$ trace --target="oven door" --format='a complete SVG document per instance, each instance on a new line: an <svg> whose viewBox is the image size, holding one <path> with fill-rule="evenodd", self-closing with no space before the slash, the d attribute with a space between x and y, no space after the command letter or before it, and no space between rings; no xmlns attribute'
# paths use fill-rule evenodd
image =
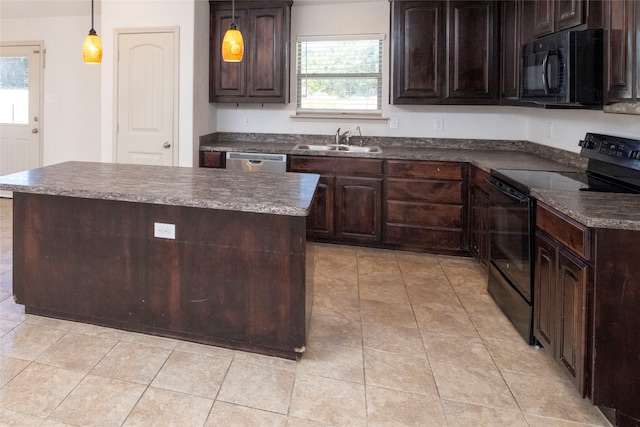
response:
<svg viewBox="0 0 640 427"><path fill-rule="evenodd" d="M490 177L490 256L491 262L495 267L522 296L528 303L532 304L532 252L533 236L532 232L533 218L533 205L535 200L497 179Z"/></svg>

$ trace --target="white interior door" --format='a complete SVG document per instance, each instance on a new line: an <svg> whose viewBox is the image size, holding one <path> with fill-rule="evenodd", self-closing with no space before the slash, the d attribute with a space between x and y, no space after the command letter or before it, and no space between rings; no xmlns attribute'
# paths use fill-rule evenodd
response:
<svg viewBox="0 0 640 427"><path fill-rule="evenodd" d="M41 70L43 46L39 44L16 44L2 43L0 47L0 175L4 175L41 166L41 145L40 122L41 96ZM11 197L11 192L0 191L0 197Z"/></svg>
<svg viewBox="0 0 640 427"><path fill-rule="evenodd" d="M175 31L123 33L118 35L118 43L119 57L117 66L118 76L116 162L121 163L168 165L177 165L177 120L178 116L177 101L177 35Z"/></svg>

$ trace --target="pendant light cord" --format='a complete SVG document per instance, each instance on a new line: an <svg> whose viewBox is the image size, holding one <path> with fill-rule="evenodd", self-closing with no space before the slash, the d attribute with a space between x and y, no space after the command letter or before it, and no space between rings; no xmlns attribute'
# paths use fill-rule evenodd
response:
<svg viewBox="0 0 640 427"><path fill-rule="evenodd" d="M91 3L91 12L92 24L91 29L94 30L94 0L92 0Z"/></svg>

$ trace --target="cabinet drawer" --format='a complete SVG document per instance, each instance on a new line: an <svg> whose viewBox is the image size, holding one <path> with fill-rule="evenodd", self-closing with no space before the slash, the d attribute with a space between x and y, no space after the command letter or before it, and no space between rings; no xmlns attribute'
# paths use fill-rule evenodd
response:
<svg viewBox="0 0 640 427"><path fill-rule="evenodd" d="M224 156L222 152L218 152L202 151L200 154L200 167L217 168L225 168L225 160Z"/></svg>
<svg viewBox="0 0 640 427"><path fill-rule="evenodd" d="M589 228L569 218L557 211L543 204L538 203L536 213L536 223L537 227L545 231L558 241L584 259L589 261L591 252L590 243L590 233Z"/></svg>
<svg viewBox="0 0 640 427"><path fill-rule="evenodd" d="M441 203L462 204L463 200L463 181L457 181L413 180L407 179L387 179L387 199L398 199L406 201L425 201L435 203Z"/></svg>
<svg viewBox="0 0 640 427"><path fill-rule="evenodd" d="M386 224L386 232L385 243L417 248L422 249L429 249L449 251L460 251L463 244L463 235L461 230L446 230L407 225Z"/></svg>
<svg viewBox="0 0 640 427"><path fill-rule="evenodd" d="M320 172L353 175L351 174L370 175L382 175L383 171L383 161L376 159L348 158L301 156L290 156L289 160L290 170L298 172Z"/></svg>
<svg viewBox="0 0 640 427"><path fill-rule="evenodd" d="M389 160L387 163L387 176L394 177L426 178L433 179L463 180L464 164L452 162L411 161L395 160Z"/></svg>
<svg viewBox="0 0 640 427"><path fill-rule="evenodd" d="M447 205L428 203L420 203L396 201L387 201L387 222L429 226L451 228L462 228L462 205Z"/></svg>

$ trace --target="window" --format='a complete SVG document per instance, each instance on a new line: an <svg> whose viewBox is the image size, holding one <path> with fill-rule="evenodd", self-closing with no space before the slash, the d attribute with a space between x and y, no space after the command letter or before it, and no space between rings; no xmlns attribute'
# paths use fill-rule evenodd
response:
<svg viewBox="0 0 640 427"><path fill-rule="evenodd" d="M11 57L0 57L0 123L7 124L28 124L29 106L29 57Z"/></svg>
<svg viewBox="0 0 640 427"><path fill-rule="evenodd" d="M359 114L366 113L381 115L382 97L382 59L383 35L362 35L360 36L311 37L298 37L297 42L297 113L328 113L341 114L348 113Z"/></svg>

